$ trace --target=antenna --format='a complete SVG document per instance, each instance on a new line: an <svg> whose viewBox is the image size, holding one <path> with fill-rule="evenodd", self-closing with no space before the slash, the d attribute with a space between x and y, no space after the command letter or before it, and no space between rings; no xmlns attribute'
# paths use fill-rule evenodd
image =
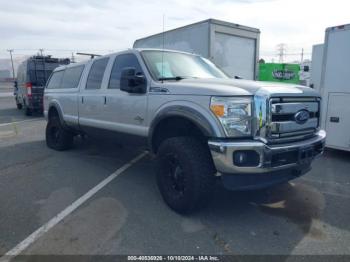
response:
<svg viewBox="0 0 350 262"><path fill-rule="evenodd" d="M161 71L162 76L160 77L164 78L164 50L165 34L165 16L163 13L163 23L162 38L162 73ZM163 79L162 82L163 84Z"/></svg>

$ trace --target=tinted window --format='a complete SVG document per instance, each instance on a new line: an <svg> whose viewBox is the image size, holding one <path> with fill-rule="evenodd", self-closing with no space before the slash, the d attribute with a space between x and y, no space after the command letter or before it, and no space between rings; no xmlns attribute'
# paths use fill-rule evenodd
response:
<svg viewBox="0 0 350 262"><path fill-rule="evenodd" d="M134 54L124 54L116 57L112 70L109 83L108 88L113 89L119 89L120 87L120 81L121 73L123 69L128 67L132 67L136 69L136 73L141 74L142 74L142 70L137 58Z"/></svg>
<svg viewBox="0 0 350 262"><path fill-rule="evenodd" d="M100 59L94 62L90 70L89 75L87 80L86 89L100 89L105 69L107 65L109 58L102 58L104 59Z"/></svg>
<svg viewBox="0 0 350 262"><path fill-rule="evenodd" d="M62 71L54 72L51 77L47 86L47 88L52 89L60 88L61 82L64 72L63 69Z"/></svg>
<svg viewBox="0 0 350 262"><path fill-rule="evenodd" d="M28 82L30 82L35 86L45 86L45 85L53 70L61 64L57 62L55 63L47 63L40 59L30 59L32 60L28 60L27 67L29 78Z"/></svg>
<svg viewBox="0 0 350 262"><path fill-rule="evenodd" d="M52 71L46 70L29 70L29 74L30 82L34 85L39 86L43 86L47 83L46 82Z"/></svg>
<svg viewBox="0 0 350 262"><path fill-rule="evenodd" d="M78 86L81 75L84 68L84 66L77 66L75 67L67 68L65 71L62 82L61 88L75 88Z"/></svg>

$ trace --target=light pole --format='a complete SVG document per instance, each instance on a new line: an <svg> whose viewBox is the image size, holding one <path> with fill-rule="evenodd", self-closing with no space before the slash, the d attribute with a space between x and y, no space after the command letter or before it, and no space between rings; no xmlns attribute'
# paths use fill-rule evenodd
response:
<svg viewBox="0 0 350 262"><path fill-rule="evenodd" d="M46 83L47 80L46 72L45 63L45 58L43 54L44 49L42 48L40 49L39 49L41 56L41 57L43 64L43 68L45 80Z"/></svg>
<svg viewBox="0 0 350 262"><path fill-rule="evenodd" d="M14 80L15 78L15 74L13 61L12 52L15 50L11 49L6 50L10 53L12 68L12 76Z"/></svg>

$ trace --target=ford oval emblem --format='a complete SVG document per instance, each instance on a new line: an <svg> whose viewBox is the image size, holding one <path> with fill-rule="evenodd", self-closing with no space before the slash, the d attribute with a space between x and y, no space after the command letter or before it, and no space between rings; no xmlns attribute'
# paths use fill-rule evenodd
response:
<svg viewBox="0 0 350 262"><path fill-rule="evenodd" d="M296 113L295 112L294 118L295 122L299 124L303 124L307 122L310 117L310 112L308 110L302 109L304 110L301 110Z"/></svg>

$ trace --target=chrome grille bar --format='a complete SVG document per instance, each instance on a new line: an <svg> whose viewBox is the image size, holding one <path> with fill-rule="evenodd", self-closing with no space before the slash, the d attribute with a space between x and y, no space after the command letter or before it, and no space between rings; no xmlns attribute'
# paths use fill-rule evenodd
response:
<svg viewBox="0 0 350 262"><path fill-rule="evenodd" d="M320 102L318 97L274 97L269 99L269 111L268 109L265 137L269 143L280 143L285 142L287 138L289 142L291 139L300 140L312 136L319 128ZM310 118L304 123L297 123L295 120L295 114L301 110L306 110L310 112Z"/></svg>
<svg viewBox="0 0 350 262"><path fill-rule="evenodd" d="M312 128L315 129L317 128L318 124L318 119L316 118L311 118L313 119L309 119L305 124L298 124L294 121L276 122L272 122L271 125L271 132L274 133L286 133L303 130Z"/></svg>
<svg viewBox="0 0 350 262"><path fill-rule="evenodd" d="M275 103L271 105L271 110L272 114L293 114L300 110L306 109L307 110L310 112L318 112L318 108L319 106L317 102L306 102L300 103Z"/></svg>

